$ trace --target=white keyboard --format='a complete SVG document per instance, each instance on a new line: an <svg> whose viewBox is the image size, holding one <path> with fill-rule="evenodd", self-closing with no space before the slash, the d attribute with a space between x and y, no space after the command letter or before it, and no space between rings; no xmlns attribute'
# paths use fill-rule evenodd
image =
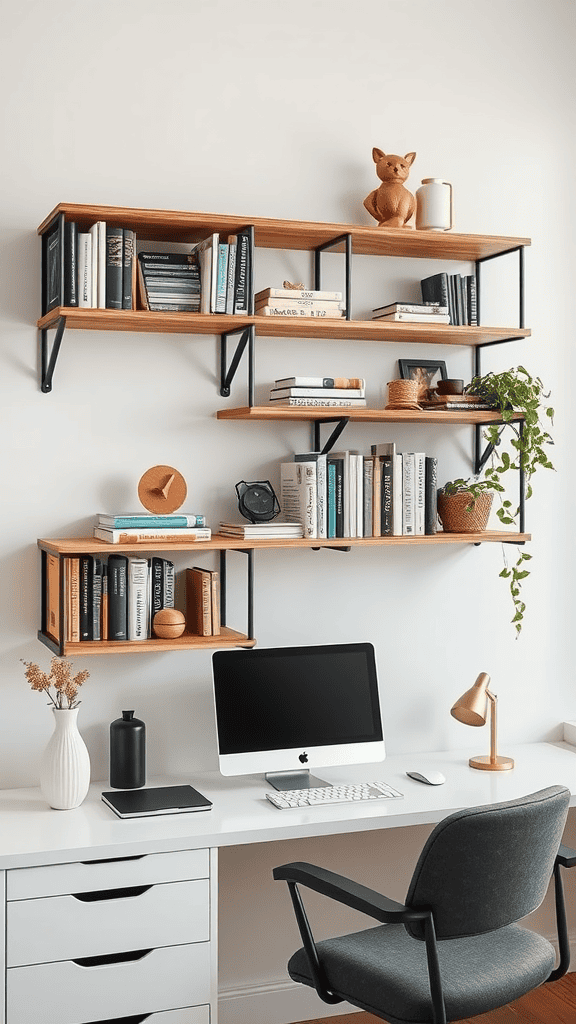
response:
<svg viewBox="0 0 576 1024"><path fill-rule="evenodd" d="M393 799L402 798L403 794L386 784L380 781L353 785L332 786L295 790L267 792L266 797L278 809L319 805L326 804L346 803L382 799Z"/></svg>

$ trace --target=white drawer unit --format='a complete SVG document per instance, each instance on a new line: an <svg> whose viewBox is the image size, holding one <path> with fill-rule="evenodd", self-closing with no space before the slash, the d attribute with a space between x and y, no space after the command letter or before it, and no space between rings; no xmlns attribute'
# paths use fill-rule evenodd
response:
<svg viewBox="0 0 576 1024"><path fill-rule="evenodd" d="M210 1002L210 942L201 942L121 955L124 959L96 958L97 963L71 960L23 967L15 967L7 969L7 1024L84 1024L142 1014L148 1014Z"/></svg>
<svg viewBox="0 0 576 1024"><path fill-rule="evenodd" d="M14 901L7 904L7 966L11 967L142 949L205 941L210 938L208 878L124 889L102 890L91 893Z"/></svg>

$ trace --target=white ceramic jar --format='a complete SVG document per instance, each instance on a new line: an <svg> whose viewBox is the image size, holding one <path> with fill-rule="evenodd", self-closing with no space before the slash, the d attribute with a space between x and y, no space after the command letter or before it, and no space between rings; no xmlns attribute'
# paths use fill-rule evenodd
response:
<svg viewBox="0 0 576 1024"><path fill-rule="evenodd" d="M417 209L416 214L416 229L439 231L447 231L453 227L453 198L452 185L444 180L436 178L422 179L422 185L416 192Z"/></svg>

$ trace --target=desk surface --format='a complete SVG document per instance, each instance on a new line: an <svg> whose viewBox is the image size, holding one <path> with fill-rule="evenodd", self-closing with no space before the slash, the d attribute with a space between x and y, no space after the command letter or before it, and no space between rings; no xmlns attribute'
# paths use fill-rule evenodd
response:
<svg viewBox="0 0 576 1024"><path fill-rule="evenodd" d="M571 806L576 805L576 748L564 743L508 744L502 752L515 759L515 769L505 772L484 772L468 767L468 757L478 752L473 742L465 751L396 755L376 764L317 770L320 777L331 783L383 780L404 793L403 799L307 808L276 810L264 797L268 787L262 775L225 779L218 773L199 773L188 779L161 778L149 780L148 785L192 784L214 802L211 811L164 815L137 819L120 819L100 800L102 790L109 788L105 783L93 784L84 803L74 810L59 811L48 808L38 789L0 790L0 869L195 848L228 846L435 823L459 808L512 799L555 784L567 785L572 795ZM423 766L434 767L442 771L448 780L442 786L427 786L409 779L404 772Z"/></svg>

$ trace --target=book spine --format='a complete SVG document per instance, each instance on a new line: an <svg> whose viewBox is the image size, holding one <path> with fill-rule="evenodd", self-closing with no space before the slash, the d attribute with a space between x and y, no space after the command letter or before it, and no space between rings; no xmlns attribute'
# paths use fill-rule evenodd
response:
<svg viewBox="0 0 576 1024"><path fill-rule="evenodd" d="M256 312L262 309L270 308L279 309L306 309L343 310L346 304L341 301L319 300L290 298L283 298L279 299L264 299L256 300L255 307Z"/></svg>
<svg viewBox="0 0 576 1024"><path fill-rule="evenodd" d="M103 564L101 559L97 556L93 556L92 583L92 640L101 640L101 614L102 592L102 578Z"/></svg>
<svg viewBox="0 0 576 1024"><path fill-rule="evenodd" d="M212 635L220 635L221 631L220 606L220 581L219 572L215 570L210 572L211 592L211 619Z"/></svg>
<svg viewBox="0 0 576 1024"><path fill-rule="evenodd" d="M73 222L65 222L64 231L64 306L78 307L78 225Z"/></svg>
<svg viewBox="0 0 576 1024"><path fill-rule="evenodd" d="M157 531L126 531L94 527L93 536L108 543L132 543L137 544L155 542L184 542L189 543L200 542L211 539L211 528L199 528L195 530Z"/></svg>
<svg viewBox="0 0 576 1024"><path fill-rule="evenodd" d="M366 399L346 399L348 398L336 399L308 398L288 398L273 401L277 406L298 407L366 407Z"/></svg>
<svg viewBox="0 0 576 1024"><path fill-rule="evenodd" d="M236 267L236 257L237 247L236 236L231 236L235 241L229 240L228 247L228 267L226 293L226 305L225 310L226 314L234 314L234 308L235 275Z"/></svg>
<svg viewBox="0 0 576 1024"><path fill-rule="evenodd" d="M46 611L45 630L55 641L60 642L60 629L61 625L60 616L60 560L58 556L47 552L46 557Z"/></svg>
<svg viewBox="0 0 576 1024"><path fill-rule="evenodd" d="M109 516L105 515L99 516L99 528L126 529L161 529L166 528L172 530L183 528L206 528L206 515L193 515L157 516L152 514L140 516Z"/></svg>
<svg viewBox="0 0 576 1024"><path fill-rule="evenodd" d="M396 453L392 456L393 498L393 506L392 510L393 520L393 536L401 536L403 533L403 459L401 453Z"/></svg>
<svg viewBox="0 0 576 1024"><path fill-rule="evenodd" d="M82 555L80 560L80 641L89 641L93 639L93 624L92 617L93 595L92 591L93 585L93 561L92 556L86 555Z"/></svg>
<svg viewBox="0 0 576 1024"><path fill-rule="evenodd" d="M151 616L153 620L155 614L163 608L163 559L158 556L153 556L151 566Z"/></svg>
<svg viewBox="0 0 576 1024"><path fill-rule="evenodd" d="M450 300L450 296L447 273L442 272L422 280L421 285L422 298L424 303L435 303L448 308L451 323L455 323L453 316L453 309Z"/></svg>
<svg viewBox="0 0 576 1024"><path fill-rule="evenodd" d="M338 291L306 290L298 289L268 288L256 293L255 298L256 302L271 298L307 299L312 300L341 301L343 297L342 292Z"/></svg>
<svg viewBox="0 0 576 1024"><path fill-rule="evenodd" d="M80 233L78 240L78 268L79 292L78 303L80 307L92 307L92 236L88 233Z"/></svg>
<svg viewBox="0 0 576 1024"><path fill-rule="evenodd" d="M214 312L221 313L226 313L227 284L228 282L228 269L229 247L225 242L218 245L216 295L215 308Z"/></svg>
<svg viewBox="0 0 576 1024"><path fill-rule="evenodd" d="M381 469L381 536L391 536L393 533L393 460L391 455L389 456L384 456L380 459Z"/></svg>
<svg viewBox="0 0 576 1024"><path fill-rule="evenodd" d="M123 267L123 228L106 226L106 269L105 273L106 287L106 309L122 309Z"/></svg>
<svg viewBox="0 0 576 1024"><path fill-rule="evenodd" d="M476 275L469 275L467 278L467 293L469 320L469 324L472 326L478 326L477 288Z"/></svg>
<svg viewBox="0 0 576 1024"><path fill-rule="evenodd" d="M402 453L403 479L403 533L406 535L414 535L415 531L415 470L414 453Z"/></svg>
<svg viewBox="0 0 576 1024"><path fill-rule="evenodd" d="M96 230L97 240L96 250L97 256L94 260L94 270L95 292L93 304L99 308L106 308L106 269L107 257L106 234L106 222L100 221L95 226Z"/></svg>
<svg viewBox="0 0 576 1024"><path fill-rule="evenodd" d="M372 454L374 461L374 469L372 487L372 537L381 537L381 527L382 515L381 511L382 473L382 467L381 460Z"/></svg>
<svg viewBox="0 0 576 1024"><path fill-rule="evenodd" d="M148 638L148 560L139 558L128 558L128 639L140 641Z"/></svg>
<svg viewBox="0 0 576 1024"><path fill-rule="evenodd" d="M129 310L133 308L133 275L135 251L135 234L133 230L129 229L123 229L123 252L122 275L122 308Z"/></svg>
<svg viewBox="0 0 576 1024"><path fill-rule="evenodd" d="M102 562L102 586L101 609L101 637L102 641L108 641L109 612L108 599L108 568L107 563L104 559Z"/></svg>
<svg viewBox="0 0 576 1024"><path fill-rule="evenodd" d="M46 238L44 253L45 258L46 306L42 313L47 312L57 306L62 304L64 296L63 289L64 255L61 244L60 229L58 225Z"/></svg>
<svg viewBox="0 0 576 1024"><path fill-rule="evenodd" d="M356 455L356 536L361 537L364 535L363 530L364 508L364 459L362 455Z"/></svg>
<svg viewBox="0 0 576 1024"><path fill-rule="evenodd" d="M342 318L344 315L344 310L324 306L316 308L306 307L289 307L285 308L274 305L259 306L255 311L257 315L299 318Z"/></svg>
<svg viewBox="0 0 576 1024"><path fill-rule="evenodd" d="M349 389L365 391L365 378L355 378L309 377L290 377L292 378L279 379L275 381L275 389L302 388L350 390Z"/></svg>
<svg viewBox="0 0 576 1024"><path fill-rule="evenodd" d="M437 460L435 457L427 456L425 462L425 535L434 535L437 531Z"/></svg>
<svg viewBox="0 0 576 1024"><path fill-rule="evenodd" d="M315 463L299 463L300 475L300 484L302 491L302 502L304 537L308 537L313 538L318 537L317 480L317 469Z"/></svg>
<svg viewBox="0 0 576 1024"><path fill-rule="evenodd" d="M431 312L427 313L414 313L395 312L372 316L372 320L383 320L389 322L401 322L439 324L449 323L449 316L446 314L435 313Z"/></svg>
<svg viewBox="0 0 576 1024"><path fill-rule="evenodd" d="M273 400L285 398L319 398L323 400L333 398L339 399L343 397L347 399L358 398L365 398L365 388L351 389L343 389L322 387L318 388L292 386L292 387L272 389L270 393L270 399Z"/></svg>
<svg viewBox="0 0 576 1024"><path fill-rule="evenodd" d="M162 604L163 608L174 608L175 604L175 575L174 562L164 559L163 562L163 589Z"/></svg>
<svg viewBox="0 0 576 1024"><path fill-rule="evenodd" d="M375 465L373 456L363 458L363 494L364 498L363 517L363 536L368 537L373 535L373 480Z"/></svg>
<svg viewBox="0 0 576 1024"><path fill-rule="evenodd" d="M80 638L80 576L79 557L75 556L68 559L69 569L69 589L70 593L69 612L69 622L67 632L68 637L71 642L79 642Z"/></svg>
<svg viewBox="0 0 576 1024"><path fill-rule="evenodd" d="M211 607L211 592L210 573L197 567L186 570L186 619L188 631L194 635L207 636L211 635L212 624Z"/></svg>
<svg viewBox="0 0 576 1024"><path fill-rule="evenodd" d="M247 314L248 310L248 271L249 249L249 240L248 235L244 233L239 233L237 237L235 291L234 308L234 314Z"/></svg>
<svg viewBox="0 0 576 1024"><path fill-rule="evenodd" d="M415 535L424 535L425 529L425 453L414 453L415 467Z"/></svg>
<svg viewBox="0 0 576 1024"><path fill-rule="evenodd" d="M110 555L108 562L108 571L109 641L122 641L127 639L127 568L128 560L125 556L117 555Z"/></svg>
<svg viewBox="0 0 576 1024"><path fill-rule="evenodd" d="M327 534L328 538L334 538L337 536L336 531L336 466L334 462L328 461L327 466L328 485L327 489L328 503L328 530Z"/></svg>

